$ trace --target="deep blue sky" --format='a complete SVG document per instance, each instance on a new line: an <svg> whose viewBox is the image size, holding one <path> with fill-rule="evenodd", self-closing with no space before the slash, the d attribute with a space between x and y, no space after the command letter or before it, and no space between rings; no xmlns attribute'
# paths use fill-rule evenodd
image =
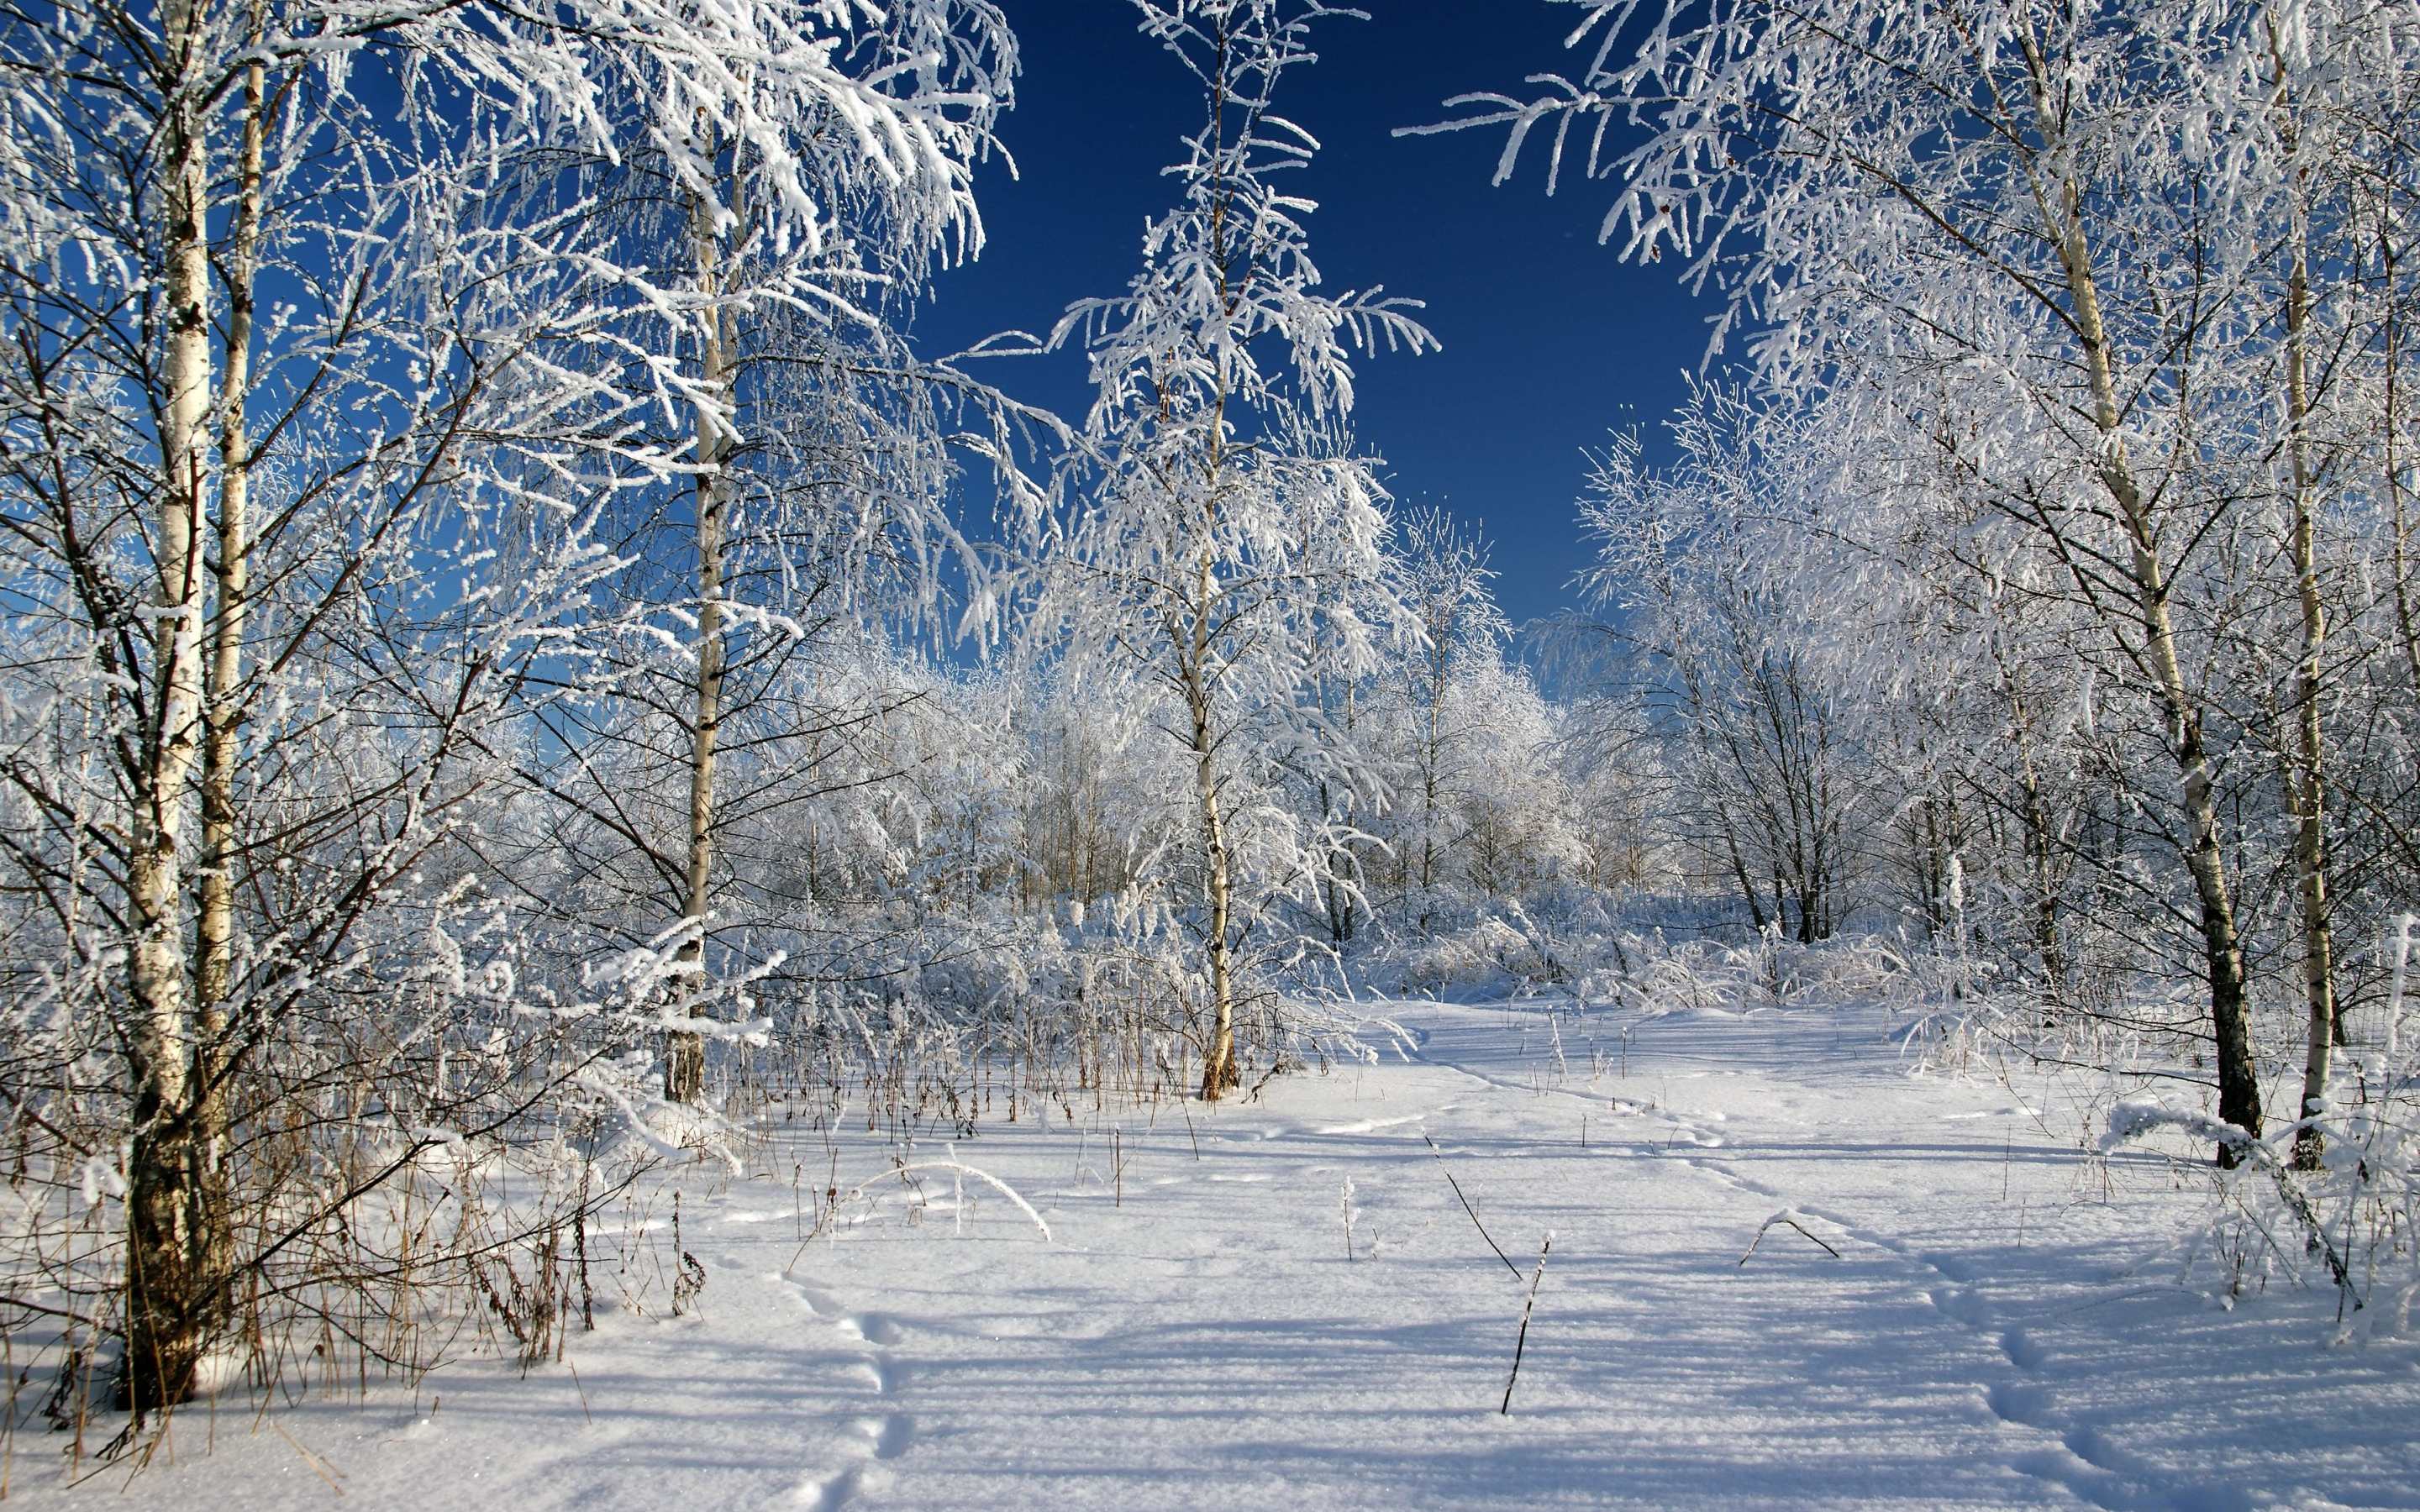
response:
<svg viewBox="0 0 2420 1512"><path fill-rule="evenodd" d="M1542 0L1360 0L1371 21L1332 20L1314 33L1321 61L1290 76L1280 110L1321 139L1320 158L1286 186L1320 202L1310 223L1312 253L1333 291L1373 285L1427 301L1422 319L1443 342L1443 353L1374 358L1359 364L1356 421L1362 445L1383 456L1399 502L1438 501L1488 532L1501 601L1515 623L1573 603L1566 583L1590 555L1574 520L1587 447L1616 427L1643 429L1652 452L1704 347L1711 303L1691 299L1664 266L1625 265L1595 239L1609 188L1568 177L1550 200L1535 143L1514 181L1489 185L1503 137L1494 131L1397 139L1392 129L1443 119L1446 97L1481 88L1520 93L1525 75L1575 66L1559 45L1575 11ZM1006 328L1045 333L1070 301L1122 291L1137 262L1144 222L1166 207L1171 188L1158 173L1200 119L1200 98L1182 68L1137 32L1128 0L1001 0L1023 49L1019 103L1001 133L1017 158L1018 178L995 163L978 181L990 243L976 264L942 274L917 328L926 350L941 353ZM1078 420L1088 399L1079 353L984 364L985 378Z"/></svg>

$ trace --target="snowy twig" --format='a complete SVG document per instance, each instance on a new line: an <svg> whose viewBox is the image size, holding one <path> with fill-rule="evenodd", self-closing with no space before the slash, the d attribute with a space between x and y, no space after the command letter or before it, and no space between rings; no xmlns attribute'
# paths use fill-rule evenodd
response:
<svg viewBox="0 0 2420 1512"><path fill-rule="evenodd" d="M2164 1128L2180 1129L2196 1137L2220 1144L2240 1162L2258 1167L2271 1177L2288 1211L2304 1230L2311 1249L2321 1255L2340 1292L2353 1297L2356 1311L2362 1306L2347 1255L2340 1253L2327 1232L2325 1223L2293 1176L2288 1160L2280 1157L2278 1148L2307 1128L2322 1125L2319 1119L2300 1119L2265 1141L2239 1126L2195 1112L2179 1112L2147 1100L2122 1101L2111 1110L2100 1148L2104 1153Z"/></svg>
<svg viewBox="0 0 2420 1512"><path fill-rule="evenodd" d="M622 1116L628 1129L659 1157L675 1162L688 1152L688 1147L671 1141L650 1125L639 1107L610 1076L593 1069L577 1073L571 1083L605 1098ZM730 1124L699 1104L673 1104L659 1099L650 1103L653 1107L675 1111L718 1134L736 1132ZM719 1140L702 1148L702 1152L717 1155L735 1177L743 1172L743 1164L727 1140ZM448 1142L459 1144L459 1134Z"/></svg>
<svg viewBox="0 0 2420 1512"><path fill-rule="evenodd" d="M1738 1264L1742 1268L1756 1251L1766 1232L1776 1224L1786 1226L1799 1232L1837 1259L1840 1257L1839 1252L1830 1244L1803 1227L1792 1215L1792 1210L1786 1210L1766 1219L1761 1227Z"/></svg>
<svg viewBox="0 0 2420 1512"><path fill-rule="evenodd" d="M1441 1153L1431 1137L1423 1130L1422 1136L1435 1157L1450 1184L1484 1241L1518 1280L1520 1273L1519 1268L1505 1254L1487 1233L1469 1201L1445 1164Z"/></svg>
<svg viewBox="0 0 2420 1512"><path fill-rule="evenodd" d="M1043 1218L1023 1197L1005 1182L988 1173L956 1161L944 1160L900 1165L843 1193L829 1205L827 1211L836 1211L841 1204L861 1194L878 1181L924 1170L943 1170L961 1177L972 1177L990 1185L1005 1196L1036 1226L1045 1242L1052 1242L1051 1232ZM816 1236L809 1234L809 1242Z"/></svg>
<svg viewBox="0 0 2420 1512"><path fill-rule="evenodd" d="M1509 1416L1510 1404L1526 1346L1526 1337L1537 1292L1553 1238L1551 1229L1543 1242L1537 1265L1531 1276L1519 1332L1516 1337L1516 1349L1511 1373L1498 1414Z"/></svg>

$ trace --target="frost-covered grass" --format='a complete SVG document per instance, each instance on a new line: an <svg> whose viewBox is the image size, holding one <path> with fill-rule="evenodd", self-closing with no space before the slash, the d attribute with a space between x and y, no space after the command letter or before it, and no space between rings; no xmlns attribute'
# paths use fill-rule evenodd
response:
<svg viewBox="0 0 2420 1512"><path fill-rule="evenodd" d="M679 1173L684 1244L706 1277L686 1316L671 1316L671 1269L597 1287L598 1327L522 1380L508 1364L458 1363L408 1389L258 1402L233 1393L185 1412L143 1474L110 1467L79 1494L61 1490L55 1437L17 1440L8 1494L36 1505L328 1506L496 1509L1339 1507L2420 1507L2420 1348L2390 1335L2336 1347L2333 1292L2253 1287L2229 1299L2180 1263L2211 1201L2203 1165L2149 1149L2099 1152L2087 1118L2104 1103L2070 1072L2009 1082L1918 1067L1882 1007L1726 1011L1386 1004L1417 1042L1375 1065L1276 1078L1251 1103L1055 1105L946 1145L775 1125L737 1180L705 1163ZM1510 1416L1499 1413L1530 1267L1554 1234ZM1050 1231L980 1181L928 1168L908 1187L885 1168L954 1158L1010 1183ZM875 1180L809 1243L818 1187ZM1449 1171L1512 1266L1490 1250L1447 1180ZM667 1200L648 1206L644 1240L668 1243Z"/></svg>

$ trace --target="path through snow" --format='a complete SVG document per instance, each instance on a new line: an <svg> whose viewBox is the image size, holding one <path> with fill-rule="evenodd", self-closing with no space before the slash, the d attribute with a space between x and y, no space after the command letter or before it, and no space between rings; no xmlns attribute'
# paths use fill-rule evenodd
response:
<svg viewBox="0 0 2420 1512"><path fill-rule="evenodd" d="M781 1178L685 1185L686 1236L708 1273L699 1318L612 1314L525 1381L488 1363L441 1371L421 1391L276 1410L272 1427L232 1398L182 1418L172 1455L128 1487L132 1506L323 1507L399 1507L486 1512L908 1509L1604 1507L1657 1509L2097 1507L2164 1512L2420 1506L2420 1351L2402 1344L2326 1349L2331 1299L2269 1295L2226 1313L2136 1259L2193 1210L2195 1178L2147 1154L2087 1166L2066 1128L1994 1080L1909 1074L1877 1014L1802 1011L1635 1020L1602 1009L1554 1026L1536 1010L1404 1005L1418 1049L1376 1066L1277 1079L1251 1103L1086 1112L985 1124L959 1157L1008 1180L1044 1211L1052 1243L1001 1198L928 1177L918 1222L895 1185L870 1220L799 1250L791 1167L827 1168L819 1140L774 1151ZM1524 1272L1555 1234L1510 1418L1497 1414L1526 1286L1475 1232L1422 1134L1432 1137L1495 1241ZM68 1502L34 1439L21 1441L12 1494L45 1508ZM888 1148L861 1133L841 1149L842 1185L885 1167ZM1759 1226L1786 1210L1806 1233L1776 1224L1742 1266Z"/></svg>

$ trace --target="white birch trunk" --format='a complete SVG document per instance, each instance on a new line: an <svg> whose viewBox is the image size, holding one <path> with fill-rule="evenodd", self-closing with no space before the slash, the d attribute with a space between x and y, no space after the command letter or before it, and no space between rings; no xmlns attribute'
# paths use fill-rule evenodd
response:
<svg viewBox="0 0 2420 1512"><path fill-rule="evenodd" d="M181 910L186 800L201 741L203 573L200 555L211 392L207 128L194 81L204 22L195 0L171 0L163 12L167 114L162 208L166 222L164 381L159 434L162 473L153 547L158 574L149 714L134 798L129 867L133 1143L129 1164L126 1356L119 1391L124 1403L139 1413L187 1396L208 1327L203 1288L203 1160L194 1103L195 1078Z"/></svg>
<svg viewBox="0 0 2420 1512"><path fill-rule="evenodd" d="M1233 971L1231 956L1232 870L1215 770L1217 738L1207 679L1212 588L1211 562L1205 552L1199 572L1199 599L1193 618L1186 687L1191 719L1191 750L1196 763L1197 793L1204 852L1206 900L1209 909L1206 949L1212 993L1212 1023L1201 1092L1203 1102L1216 1102L1241 1081L1234 1052Z"/></svg>
<svg viewBox="0 0 2420 1512"><path fill-rule="evenodd" d="M2077 340L2083 349L2099 440L2093 467L2116 506L2127 537L2135 610L2158 695L2164 706L2189 831L2188 865L2197 896L2216 1053L2220 1118L2257 1137L2261 1130L2260 1094L2250 1047L2245 972L2222 851L2215 795L2198 703L2186 682L2178 650L2166 577L2152 519L2125 446L2122 415L2092 260L2081 220L2082 192L2071 181L2034 186L2039 208L2056 241ZM2051 69L2029 31L2019 34L2032 75L2036 109L2045 123L2053 120ZM2217 1153L2222 1165L2235 1165L2235 1152L2225 1147Z"/></svg>
<svg viewBox="0 0 2420 1512"><path fill-rule="evenodd" d="M2326 872L2324 756L2320 704L2327 625L2317 573L2314 465L2310 453L2308 346L2311 302L2303 183L2297 180L2286 308L2288 437L2290 475L2289 552L2295 576L2303 641L2293 685L2294 765L2286 789L2289 814L2295 825L2294 855L2304 946L2304 985L2307 1018L2305 1064L2299 1113L2306 1120L2323 1112L2335 1022L2332 945ZM2290 157L2297 144L2296 129L2285 93L2282 48L2272 20L2270 40L2278 67L2281 138ZM2319 1169L2325 1141L2315 1127L2297 1134L2293 1160L2298 1169Z"/></svg>
<svg viewBox="0 0 2420 1512"><path fill-rule="evenodd" d="M698 599L695 696L686 856L684 911L697 933L679 948L678 960L689 968L680 987L691 1018L704 1013L697 995L704 967L704 938L710 903L716 765L723 675L721 590L725 490L720 473L725 428L716 401L702 397L694 409L695 452L700 469L696 486ZM706 324L701 346L699 381L708 395L721 395L727 391L729 359L721 312L717 304L720 272L711 210L702 198L692 205L692 224ZM704 1088L704 1039L694 1031L675 1030L667 1035L665 1094L669 1102L695 1102Z"/></svg>

